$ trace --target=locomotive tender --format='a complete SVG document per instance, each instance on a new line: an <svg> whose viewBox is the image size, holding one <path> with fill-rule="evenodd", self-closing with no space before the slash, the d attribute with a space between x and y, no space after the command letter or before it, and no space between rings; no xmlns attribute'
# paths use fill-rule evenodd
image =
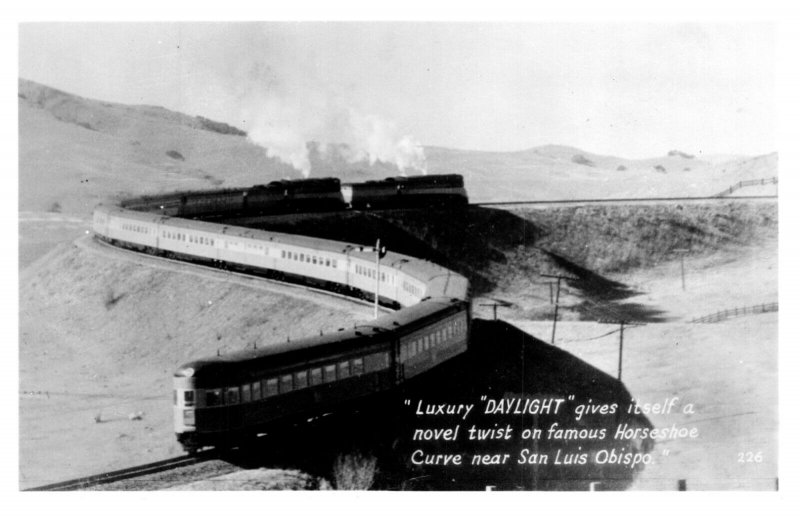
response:
<svg viewBox="0 0 800 517"><path fill-rule="evenodd" d="M351 184L339 188L338 180L275 182L261 189L213 191L202 195L192 194L144 198L123 203L123 207L99 206L94 211L93 228L97 237L120 247L217 266L242 269L358 297L371 298L378 284L382 304L400 309L361 326L329 334L193 361L182 366L174 373L174 422L177 439L190 453L202 447L231 445L264 431L277 422L307 418L363 397L386 391L466 350L469 337L470 316L469 283L464 277L433 263L389 251L376 269L375 253L360 246L317 238L244 228L165 215L168 206L170 214L187 217L255 210L272 213L308 210L315 195L327 211L333 206L332 199L348 197L342 192L351 187L347 204L358 207L418 206L450 200L466 205L466 195L460 175L441 176ZM279 182L284 190L281 200L268 194L276 190Z"/></svg>

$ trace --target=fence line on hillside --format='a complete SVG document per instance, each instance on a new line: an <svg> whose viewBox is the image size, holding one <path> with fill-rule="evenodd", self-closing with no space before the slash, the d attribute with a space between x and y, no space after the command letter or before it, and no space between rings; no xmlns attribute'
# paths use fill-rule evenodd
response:
<svg viewBox="0 0 800 517"><path fill-rule="evenodd" d="M736 190L746 186L750 186L772 184L778 184L778 177L772 177L770 178L764 178L753 180L748 180L740 181L727 189L715 195L714 197L723 197L732 193Z"/></svg>
<svg viewBox="0 0 800 517"><path fill-rule="evenodd" d="M723 487L725 481L735 481L733 480L701 479L687 479L664 479L656 480L656 485L649 485L645 482L638 482L644 490L671 490L684 491L695 490L700 491L719 490L721 489L719 481L723 481ZM750 481L750 488L737 488L737 489L768 490L779 491L779 477L765 477L763 478L751 478L743 481ZM606 480L596 480L594 481L587 481L589 491L607 491L605 490L618 491L622 489ZM487 491L491 489L488 485ZM742 480L737 480L741 483Z"/></svg>
<svg viewBox="0 0 800 517"><path fill-rule="evenodd" d="M715 323L731 317L736 317L748 314L755 314L778 311L778 302L757 305L746 307L741 307L719 311L715 313L691 320L691 323Z"/></svg>

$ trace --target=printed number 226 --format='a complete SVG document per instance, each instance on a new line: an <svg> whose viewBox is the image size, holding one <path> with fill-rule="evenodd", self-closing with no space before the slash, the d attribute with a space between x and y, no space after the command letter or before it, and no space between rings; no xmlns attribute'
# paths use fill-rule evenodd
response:
<svg viewBox="0 0 800 517"><path fill-rule="evenodd" d="M749 451L747 452L738 452L738 463L760 463L763 461L763 457L761 451L754 453Z"/></svg>

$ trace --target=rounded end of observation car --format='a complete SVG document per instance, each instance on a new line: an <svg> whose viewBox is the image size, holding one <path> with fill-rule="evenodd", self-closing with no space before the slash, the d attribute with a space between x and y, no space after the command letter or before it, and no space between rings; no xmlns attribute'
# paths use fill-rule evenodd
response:
<svg viewBox="0 0 800 517"><path fill-rule="evenodd" d="M175 371L174 377L181 378L188 378L193 377L196 371L194 367L189 365L184 365Z"/></svg>

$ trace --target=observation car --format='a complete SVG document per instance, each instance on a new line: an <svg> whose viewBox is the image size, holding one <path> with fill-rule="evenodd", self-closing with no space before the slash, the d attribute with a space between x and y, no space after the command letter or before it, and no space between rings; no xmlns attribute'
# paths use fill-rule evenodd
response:
<svg viewBox="0 0 800 517"><path fill-rule="evenodd" d="M388 390L466 350L470 325L469 284L466 278L434 263L389 251L377 265L373 248L316 238L245 228L113 206L97 206L92 222L96 236L114 245L163 256L276 277L372 300L378 290L382 304L399 310L363 326L322 336L191 362L179 368L174 377L175 397L175 430L180 442L190 451L206 445L225 445L258 432L275 423L331 409L339 405ZM252 191L228 191L211 191L205 198L177 202L166 196L127 201L125 207L140 209L152 200L184 216L187 205L198 214L240 212L234 200L237 192L250 204ZM280 182L267 185L264 190L283 190L284 199L290 194L296 203L313 203L319 194L332 204L338 201L344 188L333 190L335 182L324 179L318 181ZM459 176L402 179L408 186L401 199L414 200L405 193L427 191L422 199L436 199L438 187L464 190ZM276 206L292 211L303 204L270 205L267 196L252 206Z"/></svg>
<svg viewBox="0 0 800 517"><path fill-rule="evenodd" d="M174 417L177 440L190 452L204 446L229 446L252 437L278 423L304 419L369 396L384 392L466 350L469 330L468 302L448 299L431 299L414 306L412 310L383 316L367 325L327 335L194 361L179 367L174 376Z"/></svg>

